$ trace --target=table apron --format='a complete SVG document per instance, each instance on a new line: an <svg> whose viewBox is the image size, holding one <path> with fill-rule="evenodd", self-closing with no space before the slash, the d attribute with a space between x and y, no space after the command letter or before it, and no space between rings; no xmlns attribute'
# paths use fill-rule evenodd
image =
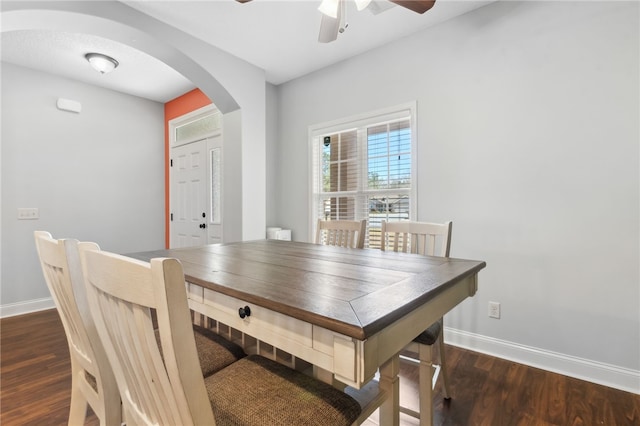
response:
<svg viewBox="0 0 640 426"><path fill-rule="evenodd" d="M243 337L240 343L244 345L244 336L247 335L305 361L332 374L335 379L345 384L359 389L373 378L379 367L400 351L428 326L437 320L466 298L474 295L477 288L477 275L473 275L455 283L421 306L386 327L366 340L359 340L254 304L190 283L186 283L190 309L240 332ZM240 319L238 308L250 305L252 315Z"/></svg>

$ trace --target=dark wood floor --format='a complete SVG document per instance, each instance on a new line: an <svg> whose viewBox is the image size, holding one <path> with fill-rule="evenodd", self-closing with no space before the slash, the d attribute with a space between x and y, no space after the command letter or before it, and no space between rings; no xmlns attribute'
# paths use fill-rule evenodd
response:
<svg viewBox="0 0 640 426"><path fill-rule="evenodd" d="M589 383L466 350L448 346L447 358L451 377L452 401L444 403L438 388L435 398L435 425L486 425L490 426L537 425L640 425L640 396ZM63 329L56 312L52 310L0 320L0 424L4 426L21 425L65 425L67 421L70 393L70 375L69 356ZM413 408L417 408L415 366L402 364L401 400ZM402 416L401 425L415 425L418 421ZM97 418L90 413L86 425L98 425ZM378 422L372 417L367 423L374 426Z"/></svg>

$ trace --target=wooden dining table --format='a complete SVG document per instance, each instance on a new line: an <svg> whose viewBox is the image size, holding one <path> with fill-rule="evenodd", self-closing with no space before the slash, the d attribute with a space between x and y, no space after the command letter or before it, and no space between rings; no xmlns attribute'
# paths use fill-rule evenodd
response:
<svg viewBox="0 0 640 426"><path fill-rule="evenodd" d="M399 425L398 353L427 327L477 291L478 272L486 266L485 262L451 258L433 257L368 249L354 249L280 240L250 241L134 253L127 255L145 261L158 257L169 257L179 259L184 269L189 305L192 310L213 321L218 328L250 349L262 353L267 347L273 357L295 366L297 361L311 364L315 376L334 385L359 389L367 385L379 370L379 386L386 398L380 409L380 425Z"/></svg>

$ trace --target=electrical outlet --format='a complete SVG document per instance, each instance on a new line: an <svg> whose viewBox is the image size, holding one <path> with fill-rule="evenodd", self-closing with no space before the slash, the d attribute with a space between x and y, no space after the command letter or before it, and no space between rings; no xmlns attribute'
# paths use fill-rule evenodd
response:
<svg viewBox="0 0 640 426"><path fill-rule="evenodd" d="M18 208L18 219L21 220L34 220L39 219L39 213L38 208Z"/></svg>
<svg viewBox="0 0 640 426"><path fill-rule="evenodd" d="M500 319L500 303L498 302L491 302L490 300L488 307L488 315L491 319L492 318Z"/></svg>

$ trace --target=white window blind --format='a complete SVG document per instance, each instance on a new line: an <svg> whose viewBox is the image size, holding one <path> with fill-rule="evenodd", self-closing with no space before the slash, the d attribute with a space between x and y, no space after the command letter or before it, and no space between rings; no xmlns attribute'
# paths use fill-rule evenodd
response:
<svg viewBox="0 0 640 426"><path fill-rule="evenodd" d="M413 124L414 108L405 108L384 114L376 114L335 125L319 126L311 131L312 157L311 165L312 175L311 225L313 229L318 218L325 220L358 220L367 219L366 247L379 248L380 240L381 221L409 220L413 218L414 178L415 171L413 166L415 149Z"/></svg>

